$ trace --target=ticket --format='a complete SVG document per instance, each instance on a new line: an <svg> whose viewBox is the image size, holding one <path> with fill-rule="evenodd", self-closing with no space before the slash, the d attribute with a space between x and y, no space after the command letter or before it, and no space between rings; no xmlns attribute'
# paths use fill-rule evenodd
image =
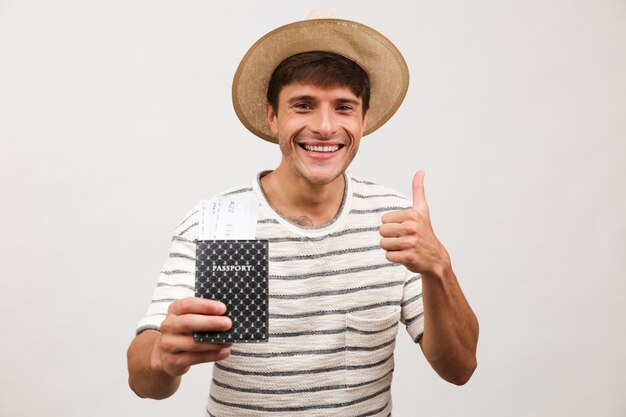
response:
<svg viewBox="0 0 626 417"><path fill-rule="evenodd" d="M201 201L200 206L200 215L199 240L242 240L255 239L259 205L258 201L243 201L221 196L206 200Z"/></svg>

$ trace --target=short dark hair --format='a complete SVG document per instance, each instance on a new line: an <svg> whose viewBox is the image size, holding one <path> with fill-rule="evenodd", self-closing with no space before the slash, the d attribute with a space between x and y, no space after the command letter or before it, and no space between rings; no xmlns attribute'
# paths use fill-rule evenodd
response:
<svg viewBox="0 0 626 417"><path fill-rule="evenodd" d="M363 115L369 109L370 89L370 82L367 73L356 63L348 58L334 53L321 51L312 51L297 54L289 57L282 61L275 69L268 84L267 99L275 112L277 112L279 94L283 87L295 83L311 84L320 87L347 86L362 102Z"/></svg>

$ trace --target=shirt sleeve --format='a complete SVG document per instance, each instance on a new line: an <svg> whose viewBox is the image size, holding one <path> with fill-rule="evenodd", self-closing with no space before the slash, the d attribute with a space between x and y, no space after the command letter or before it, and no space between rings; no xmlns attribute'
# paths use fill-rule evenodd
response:
<svg viewBox="0 0 626 417"><path fill-rule="evenodd" d="M422 284L421 275L408 271L407 278L404 284L402 301L401 302L401 322L405 325L408 332L414 342L418 343L424 331L424 309L422 295Z"/></svg>
<svg viewBox="0 0 626 417"><path fill-rule="evenodd" d="M159 330L162 322L165 318L170 305L174 300L195 296L195 267L196 243L199 215L199 207L194 207L184 218L175 229L168 257L165 262L160 272L157 284L154 290L152 298L145 315L136 327L136 335L148 329Z"/></svg>

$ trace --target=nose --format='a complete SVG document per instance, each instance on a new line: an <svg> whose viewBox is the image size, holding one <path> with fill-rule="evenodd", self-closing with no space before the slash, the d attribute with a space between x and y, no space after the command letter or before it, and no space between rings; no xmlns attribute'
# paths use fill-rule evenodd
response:
<svg viewBox="0 0 626 417"><path fill-rule="evenodd" d="M318 134L323 137L331 137L335 135L339 129L337 117L332 108L323 106L323 107L318 109L312 122L310 127L313 132Z"/></svg>

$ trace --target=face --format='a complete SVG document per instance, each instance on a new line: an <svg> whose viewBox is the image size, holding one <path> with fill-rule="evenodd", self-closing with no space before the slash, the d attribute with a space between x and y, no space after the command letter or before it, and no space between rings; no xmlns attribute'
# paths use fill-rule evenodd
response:
<svg viewBox="0 0 626 417"><path fill-rule="evenodd" d="M266 110L267 119L273 133L278 139L283 158L278 170L285 170L297 180L304 180L312 185L326 185L337 179L347 168L357 152L361 138L366 127L367 114L363 115L361 99L355 96L348 87L331 87L323 88L311 85L298 84L285 85L279 94L279 103L276 113L268 103Z"/></svg>

